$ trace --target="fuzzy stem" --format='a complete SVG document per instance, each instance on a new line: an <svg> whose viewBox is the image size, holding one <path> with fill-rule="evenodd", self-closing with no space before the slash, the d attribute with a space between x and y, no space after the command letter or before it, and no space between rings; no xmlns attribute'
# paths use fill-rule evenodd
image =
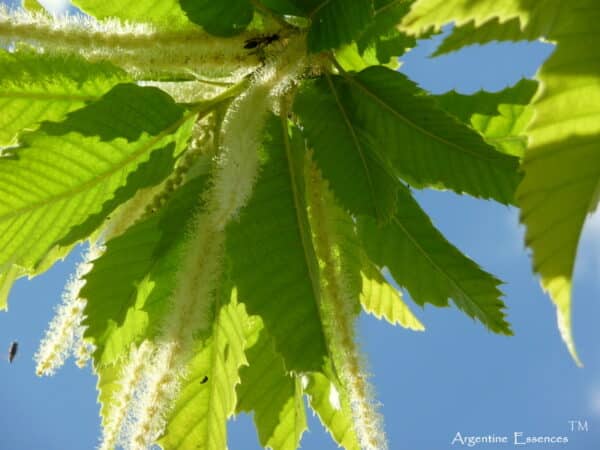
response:
<svg viewBox="0 0 600 450"><path fill-rule="evenodd" d="M336 210L333 197L315 164L309 160L307 179L307 191L310 201L310 218L315 248L320 263L323 295L321 305L325 334L329 342L335 368L348 394L352 410L355 430L361 446L365 450L383 450L387 448L381 416L377 411L372 400L372 390L363 367L361 356L355 340L353 307L356 296L352 290L350 281L344 271L340 260L339 235L336 229Z"/></svg>
<svg viewBox="0 0 600 450"><path fill-rule="evenodd" d="M76 17L49 18L45 15L0 9L0 40L9 43L28 43L40 50L52 52L63 52L80 55L89 60L107 60L118 66L135 73L184 73L189 75L190 70L202 73L227 73L245 68L249 70L256 68L259 64L258 57L244 48L244 42L252 35L245 33L229 38L215 37L196 29L180 31L163 31L146 24L125 25L116 20L99 21L92 19Z"/></svg>

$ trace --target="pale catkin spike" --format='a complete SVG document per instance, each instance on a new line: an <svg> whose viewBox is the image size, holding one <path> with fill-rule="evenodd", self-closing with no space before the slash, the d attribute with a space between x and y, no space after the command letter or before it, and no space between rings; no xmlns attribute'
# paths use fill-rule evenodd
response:
<svg viewBox="0 0 600 450"><path fill-rule="evenodd" d="M178 391L178 381L182 375L192 349L194 331L206 329L210 323L210 310L213 292L220 274L223 253L224 235L223 230L215 230L208 214L203 214L198 217L195 225L190 231L190 239L178 278L177 286L171 298L172 306L157 344L157 352L148 369L150 376L140 397L139 406L135 412L135 419L130 430L129 445L131 449L145 449L156 439L165 426L165 417Z"/></svg>
<svg viewBox="0 0 600 450"><path fill-rule="evenodd" d="M145 390L142 394L135 412L138 418L130 431L130 437L127 448L131 450L147 450L158 437L166 425L166 414L178 391L180 378L183 374L182 350L177 342L161 343L152 361L149 378L145 382Z"/></svg>
<svg viewBox="0 0 600 450"><path fill-rule="evenodd" d="M212 212L210 218L215 229L222 229L248 200L258 171L259 161L258 150L262 140L262 131L267 115L267 98L269 91L269 85L262 84L251 87L243 94L234 101L224 119L221 150L216 163L217 167L215 175L212 181L211 198L207 209Z"/></svg>
<svg viewBox="0 0 600 450"><path fill-rule="evenodd" d="M277 63L270 63L258 72L252 85L232 103L224 119L222 130L221 152L217 161L217 173L213 180L212 194L211 200L208 204L208 209L214 211L212 218L214 226L218 229L223 229L228 222L236 216L241 207L245 205L251 193L258 171L259 160L258 151L262 142L264 125L266 121L272 96L280 96L294 83L304 67L305 61L298 48L292 46L289 52L281 56Z"/></svg>
<svg viewBox="0 0 600 450"><path fill-rule="evenodd" d="M146 449L161 433L165 425L165 418L178 391L178 383L192 350L194 332L207 329L210 325L210 311L216 286L220 277L225 238L225 227L237 214L250 198L259 167L258 151L262 141L262 134L267 117L271 90L284 77L288 77L291 70L300 71L300 63L289 64L287 59L283 68L269 64L258 72L249 88L232 103L225 117L219 155L213 172L212 185L204 199L206 212L199 215L190 231L189 245L179 273L177 286L171 298L172 306L157 344L157 351L150 368L151 376L145 385L133 423L130 429L129 448L136 450Z"/></svg>
<svg viewBox="0 0 600 450"><path fill-rule="evenodd" d="M85 282L83 278L92 268L92 261L97 258L103 249L92 243L82 261L78 266L75 274L67 284L63 293L63 302L57 309L57 313L50 323L49 327L34 358L36 362L36 372L38 376L54 374L57 369L63 365L65 361L79 344L82 337L81 324L84 317L83 312L86 304L85 300L79 297L79 293Z"/></svg>
<svg viewBox="0 0 600 450"><path fill-rule="evenodd" d="M103 430L102 440L99 450L113 450L120 439L123 425L132 405L136 390L142 383L143 375L154 348L150 341L145 340L139 347L132 346L130 350L129 357L122 371L118 391L114 393L111 399L111 407L108 412Z"/></svg>
<svg viewBox="0 0 600 450"><path fill-rule="evenodd" d="M333 359L333 363L347 393L352 411L355 431L363 450L385 450L387 446L381 417L373 401L372 388L369 383L362 363L362 359L355 340L353 306L355 297L339 260L339 245L334 216L331 211L333 197L320 173L312 161L308 161L306 182L309 201L309 216L313 235L313 239L320 266L322 295L320 303L325 333Z"/></svg>
<svg viewBox="0 0 600 450"><path fill-rule="evenodd" d="M80 368L84 368L90 360L93 353L96 347L92 344L84 339L83 337L85 329L84 327L80 327L80 328L77 332L76 342L78 342L77 346L74 352L76 359L75 364Z"/></svg>
<svg viewBox="0 0 600 450"><path fill-rule="evenodd" d="M90 60L107 60L127 70L138 72L151 68L154 72L189 73L190 69L204 72L212 70L222 74L243 68L256 68L260 63L256 55L250 53L244 47L244 41L252 36L246 33L227 39L214 37L198 29L189 29L173 32L159 30L148 24L130 24L112 20L101 21L80 16L49 17L41 14L8 9L1 5L0 10L0 42L9 45L20 42L27 43L46 52L63 52L80 55Z"/></svg>
<svg viewBox="0 0 600 450"><path fill-rule="evenodd" d="M221 157L216 165L213 177L213 184L206 198L206 212L199 215L190 231L190 236L186 254L178 278L177 286L171 300L172 306L159 340L157 353L151 364L151 377L147 382L135 414L136 418L130 432L129 448L139 450L147 448L161 432L165 424L164 418L177 391L179 377L182 373L191 351L194 331L208 328L213 293L220 274L224 241L224 229L227 223L247 201L258 170L258 154L259 138L266 116L267 88L263 86L235 100L223 126L237 127L248 118L236 115L255 115L257 111L247 108L248 103L263 110L260 120L245 122L246 128L235 128L229 132L254 135L252 139L224 137ZM248 124L259 129L248 129Z"/></svg>

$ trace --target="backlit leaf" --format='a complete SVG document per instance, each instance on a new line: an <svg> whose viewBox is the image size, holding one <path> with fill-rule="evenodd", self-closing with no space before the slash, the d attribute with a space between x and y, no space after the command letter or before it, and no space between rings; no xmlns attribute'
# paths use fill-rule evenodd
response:
<svg viewBox="0 0 600 450"><path fill-rule="evenodd" d="M353 0L349 3L345 0L311 0L305 1L293 0L300 7L311 21L311 25L307 39L309 50L313 52L337 48L354 40L370 21L373 14L373 6L371 0Z"/></svg>
<svg viewBox="0 0 600 450"><path fill-rule="evenodd" d="M0 51L0 114L0 146L14 143L17 133L22 130L35 128L43 121L60 121L69 112L82 107L89 102L96 101L115 85L128 80L127 74L107 63L90 63L76 57L46 55L23 50L13 53Z"/></svg>
<svg viewBox="0 0 600 450"><path fill-rule="evenodd" d="M302 393L297 380L293 375L286 372L283 360L279 354L275 352L272 340L263 329L260 333L258 340L247 352L248 366L242 368L240 372L241 382L237 389L238 401L237 412L253 412L260 443L263 447L275 450L295 450L299 445L302 434L306 429L306 420Z"/></svg>
<svg viewBox="0 0 600 450"><path fill-rule="evenodd" d="M161 212L135 224L124 233L107 242L105 250L86 277L86 282L80 295L87 300L85 312L86 337L92 340L96 346L95 359L98 365L105 365L114 361L134 343L153 336L160 328L160 320L168 304L179 266L181 246L186 236L181 232L192 218L198 204L199 195L205 189L201 179L195 179L177 191Z"/></svg>
<svg viewBox="0 0 600 450"><path fill-rule="evenodd" d="M16 264L32 272L53 247L68 234L70 230L101 210L102 206L126 181L129 174L150 157L152 152L172 142L185 142L189 137L189 129L179 129L190 117L164 93L154 88L144 88L129 84L117 86L99 100L82 109L72 112L61 122L44 122L37 131L21 134L19 147L6 151L0 162L0 189L11 194L0 201L0 267ZM79 240L92 232L91 228L80 232Z"/></svg>
<svg viewBox="0 0 600 450"><path fill-rule="evenodd" d="M236 302L234 298L218 308L211 335L198 343L195 354L188 365L175 406L168 416L166 430L159 442L162 447L169 450L227 450L226 420L233 414L236 403L236 387L239 382L239 368L247 363L245 351L248 328L252 326L251 320L248 316L243 305ZM226 300L230 290L225 290L222 301Z"/></svg>
<svg viewBox="0 0 600 450"><path fill-rule="evenodd" d="M526 148L527 142L525 130L533 115L533 108L529 105L538 87L538 83L532 80L524 79L515 85L498 92L493 93L481 91L471 95L465 95L452 91L436 97L437 102L447 111L465 123L470 125L484 136L485 140L500 151L516 156L522 157Z"/></svg>
<svg viewBox="0 0 600 450"><path fill-rule="evenodd" d="M553 16L551 10L531 9L531 15L539 21L554 21L548 37L557 43L556 50L541 68L538 76L541 86L533 104L534 118L528 130L530 145L525 155L523 166L525 176L517 194L517 201L521 209L521 220L526 226L526 243L533 251L533 268L541 275L542 285L549 293L557 308L559 329L574 359L578 361L571 329L571 297L573 272L579 239L587 215L596 208L600 186L600 63L597 50L600 43L600 28L596 25L600 17L600 4L593 0L581 0L564 5L559 16Z"/></svg>
<svg viewBox="0 0 600 450"><path fill-rule="evenodd" d="M78 7L86 13L99 19L112 18L155 24L163 28L176 30L191 25L181 8L179 0L142 0L130 2L131 1L111 0L73 0L73 4Z"/></svg>
<svg viewBox="0 0 600 450"><path fill-rule="evenodd" d="M274 339L276 351L283 355L286 369L299 371L318 370L323 363L326 349L318 308L319 295L315 256L310 241L302 178L304 145L296 129L292 137L287 136L287 125L282 125L278 119L271 118L267 124L263 156L264 162L251 199L240 214L239 221L228 226L227 233L227 252L231 265L232 281L237 288L240 300L246 304L249 314L261 316L267 331Z"/></svg>
<svg viewBox="0 0 600 450"><path fill-rule="evenodd" d="M340 385L332 381L333 377L329 377L323 373L317 373L307 375L307 384L303 390L308 394L310 407L318 416L322 424L328 431L336 443L347 450L361 450L353 426L352 413L347 399L344 395Z"/></svg>
<svg viewBox="0 0 600 450"><path fill-rule="evenodd" d="M501 282L480 268L445 239L412 197L408 189L403 189L399 192L397 212L389 223L379 227L372 219L362 217L359 221L359 231L369 256L380 268L387 267L396 282L407 289L414 301L420 305L430 303L439 306L447 306L450 298L454 300L455 305L471 317L477 319L492 331L504 334L512 334L503 312L504 306L498 286Z"/></svg>
<svg viewBox="0 0 600 450"><path fill-rule="evenodd" d="M364 128L363 124L356 121L352 104L348 104L348 94L337 78L326 76L311 84L306 85L295 99L294 108L302 123L310 145L314 150L314 158L334 193L346 209L355 214L367 214L386 221L393 210L397 180L393 177L391 168L377 148L372 135Z"/></svg>
<svg viewBox="0 0 600 450"><path fill-rule="evenodd" d="M250 0L222 0L218 1L208 0L179 0L181 7L190 21L202 26L209 33L220 36L230 36L243 31L252 20L254 9Z"/></svg>

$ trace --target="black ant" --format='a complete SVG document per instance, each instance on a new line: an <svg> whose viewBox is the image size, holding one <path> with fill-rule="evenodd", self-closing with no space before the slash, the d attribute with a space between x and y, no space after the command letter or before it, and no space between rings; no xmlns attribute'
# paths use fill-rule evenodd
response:
<svg viewBox="0 0 600 450"><path fill-rule="evenodd" d="M259 36L248 39L245 42L244 49L255 49L259 50L263 49L267 46L274 42L278 41L280 39L280 35L277 33L273 33L275 34L263 36Z"/></svg>

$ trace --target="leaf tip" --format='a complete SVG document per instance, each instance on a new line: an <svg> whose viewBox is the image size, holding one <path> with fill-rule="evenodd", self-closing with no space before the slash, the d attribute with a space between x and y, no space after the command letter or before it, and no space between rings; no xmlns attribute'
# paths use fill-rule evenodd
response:
<svg viewBox="0 0 600 450"><path fill-rule="evenodd" d="M572 332L570 307L569 306L570 302L566 305L559 306L557 303L557 319L558 327L561 337L577 367L582 368L583 364L578 354Z"/></svg>

